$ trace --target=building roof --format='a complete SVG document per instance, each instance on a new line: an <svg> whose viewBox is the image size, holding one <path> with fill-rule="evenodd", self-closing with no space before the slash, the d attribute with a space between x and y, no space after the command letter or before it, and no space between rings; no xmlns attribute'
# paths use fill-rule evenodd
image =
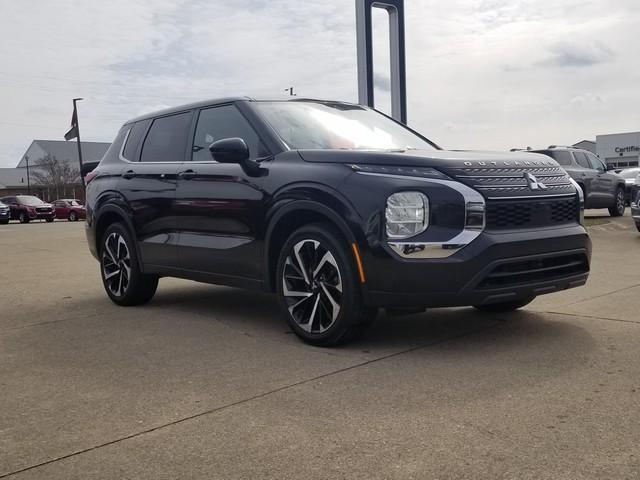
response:
<svg viewBox="0 0 640 480"><path fill-rule="evenodd" d="M27 186L26 168L0 168L0 189L13 188L21 188Z"/></svg>
<svg viewBox="0 0 640 480"><path fill-rule="evenodd" d="M586 140L586 139L577 142L573 144L573 146L585 143L596 144L596 142L591 140Z"/></svg>
<svg viewBox="0 0 640 480"><path fill-rule="evenodd" d="M26 167L26 157L28 157L30 165L34 165L41 159L48 155L53 156L62 161L78 163L78 154L76 142L59 141L55 140L33 140L33 141L16 167ZM83 161L88 162L97 161L101 159L109 147L111 143L103 142L83 142L81 144L83 157Z"/></svg>

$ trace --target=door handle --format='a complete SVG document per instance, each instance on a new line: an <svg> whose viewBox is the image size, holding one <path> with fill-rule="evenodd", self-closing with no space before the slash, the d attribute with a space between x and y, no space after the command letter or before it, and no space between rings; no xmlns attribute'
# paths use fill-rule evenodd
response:
<svg viewBox="0 0 640 480"><path fill-rule="evenodd" d="M178 173L178 177L187 180L192 179L196 177L196 173L193 169L189 169Z"/></svg>
<svg viewBox="0 0 640 480"><path fill-rule="evenodd" d="M123 177L121 178L129 179L133 178L137 175L136 174L133 170L129 170L120 175Z"/></svg>

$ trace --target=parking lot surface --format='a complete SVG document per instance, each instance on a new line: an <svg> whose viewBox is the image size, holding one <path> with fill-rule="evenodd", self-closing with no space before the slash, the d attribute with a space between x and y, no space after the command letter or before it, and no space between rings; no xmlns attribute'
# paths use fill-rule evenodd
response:
<svg viewBox="0 0 640 480"><path fill-rule="evenodd" d="M173 279L162 279L155 299L146 306L125 309L111 303L103 291L96 263L86 248L82 221L0 225L0 479L172 478L238 479L243 478L362 478L521 479L640 478L640 235L628 216L590 227L594 248L591 278L586 287L544 296L516 314L479 314L468 308L430 310L420 315L380 318L363 340L335 350L306 346L287 330L273 296Z"/></svg>

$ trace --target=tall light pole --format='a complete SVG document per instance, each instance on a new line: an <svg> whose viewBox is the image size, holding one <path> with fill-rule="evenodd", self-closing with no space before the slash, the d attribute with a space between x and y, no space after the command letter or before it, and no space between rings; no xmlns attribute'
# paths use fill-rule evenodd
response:
<svg viewBox="0 0 640 480"><path fill-rule="evenodd" d="M78 154L80 170L80 176L83 189L85 189L85 185L84 176L82 175L83 163L79 126L76 103L79 101L83 100L83 98L74 98L73 101L75 118L76 122L76 134Z"/></svg>
<svg viewBox="0 0 640 480"><path fill-rule="evenodd" d="M26 166L27 180L27 184L28 194L31 194L30 187L30 183L29 164L29 156L27 155L25 155Z"/></svg>

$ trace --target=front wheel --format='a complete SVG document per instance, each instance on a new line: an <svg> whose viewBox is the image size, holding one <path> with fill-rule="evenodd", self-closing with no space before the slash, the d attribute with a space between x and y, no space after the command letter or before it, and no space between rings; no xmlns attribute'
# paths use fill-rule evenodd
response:
<svg viewBox="0 0 640 480"><path fill-rule="evenodd" d="M72 211L69 213L68 220L69 221L74 222L72 221L77 221L77 216L76 212Z"/></svg>
<svg viewBox="0 0 640 480"><path fill-rule="evenodd" d="M533 301L536 297L531 297L524 299L505 302L487 304L485 305L476 305L473 307L482 312L491 313L497 313L514 311L525 306Z"/></svg>
<svg viewBox="0 0 640 480"><path fill-rule="evenodd" d="M115 223L108 227L102 238L100 253L100 267L103 284L106 292L113 302L122 306L130 306L143 304L151 300L155 293L158 283L158 277L154 275L146 275L141 272L133 239L126 227L119 223Z"/></svg>
<svg viewBox="0 0 640 480"><path fill-rule="evenodd" d="M20 212L19 217L19 222L24 224L29 223L30 219L28 215L24 212Z"/></svg>
<svg viewBox="0 0 640 480"><path fill-rule="evenodd" d="M636 222L635 224L638 231L640 232L640 222Z"/></svg>
<svg viewBox="0 0 640 480"><path fill-rule="evenodd" d="M360 282L351 252L338 232L329 223L305 225L293 233L285 243L279 257L277 267L277 285L278 297L284 314L289 325L299 338L310 344L327 347L347 343L363 333L375 318L376 310L364 305L360 289Z"/></svg>
<svg viewBox="0 0 640 480"><path fill-rule="evenodd" d="M625 197L625 193L624 189L619 187L616 191L615 199L615 203L608 209L611 216L614 217L618 217L623 215L625 211L625 206L626 202Z"/></svg>
<svg viewBox="0 0 640 480"><path fill-rule="evenodd" d="M52 223L54 220L55 219L51 217L47 217L46 220L47 223Z"/></svg>

